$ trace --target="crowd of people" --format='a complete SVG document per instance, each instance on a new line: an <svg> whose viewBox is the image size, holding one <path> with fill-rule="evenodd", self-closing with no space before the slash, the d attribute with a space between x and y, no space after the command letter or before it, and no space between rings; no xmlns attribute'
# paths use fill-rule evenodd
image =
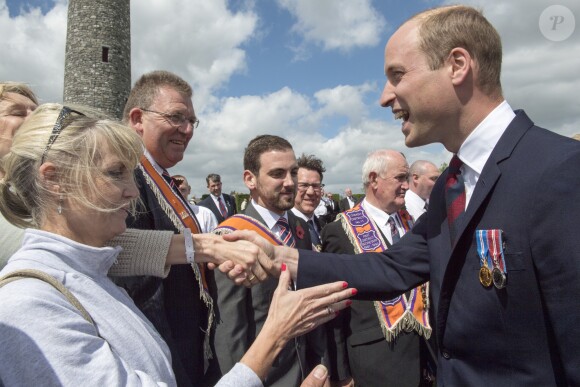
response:
<svg viewBox="0 0 580 387"><path fill-rule="evenodd" d="M221 175L212 172L206 179L209 195L196 205L188 201L192 190L185 176L171 176L167 170L180 162L199 122L193 104L191 86L176 74L160 70L141 75L132 89L120 123L90 107L49 103L40 105L31 88L16 82L0 82L0 301L0 385L147 385L190 386L285 386L580 385L580 336L574 333L580 319L574 296L580 294L580 244L573 221L580 216L578 166L580 162L580 142L535 126L523 111L513 110L504 98L500 81L502 50L498 33L478 10L465 6L445 6L416 14L396 30L385 47L386 82L380 101L401 121L407 147L439 142L454 155L444 172L425 159L410 163L401 152L387 148L370 152L360 170L364 196L356 198L348 186L341 201L323 189L324 164L316 155L297 155L288 140L268 133L251 139L244 150L242 180L251 194L239 214L234 198L222 192Z"/></svg>

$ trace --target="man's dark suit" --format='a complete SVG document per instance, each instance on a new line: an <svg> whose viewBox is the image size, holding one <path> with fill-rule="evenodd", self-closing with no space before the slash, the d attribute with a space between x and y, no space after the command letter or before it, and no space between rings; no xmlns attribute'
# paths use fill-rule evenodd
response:
<svg viewBox="0 0 580 387"><path fill-rule="evenodd" d="M201 385L204 375L204 354L203 350L204 334L203 330L207 329L207 309L200 297L199 286L190 265L173 265L167 279L145 276L115 278L115 283L125 288L135 303L153 324L171 349L172 364L179 386L196 385ZM157 198L145 181L142 171L137 169L135 175L143 206L138 206L136 219L130 216L127 220L127 227L150 230L168 230L178 233L174 225L160 206Z"/></svg>
<svg viewBox="0 0 580 387"><path fill-rule="evenodd" d="M341 280L358 289L361 298L371 299L389 298L422 282L430 280L435 311L439 350L438 385L523 386L580 385L580 310L577 297L580 293L580 241L577 222L580 217L580 143L535 126L523 111L519 111L495 147L483 169L465 213L458 218L458 240L455 247L451 247L445 206L444 187L447 171L437 182L432 192L429 209L397 244L382 254L369 254L353 258L300 251L297 286L304 287ZM479 262L474 235L477 229L500 229L504 231L507 286L501 290L483 287L478 279Z"/></svg>
<svg viewBox="0 0 580 387"><path fill-rule="evenodd" d="M205 207L211 210L217 218L218 224L225 220L220 210L214 201L211 194L197 204L201 206ZM224 199L227 212L227 216L229 217L237 213L235 199L231 196L227 194L223 194Z"/></svg>
<svg viewBox="0 0 580 387"><path fill-rule="evenodd" d="M339 204L339 212L343 212L348 210L351 208L352 208L349 202L347 197L346 197L342 199L341 200ZM357 199L353 197L354 204L356 204L359 202L356 200Z"/></svg>
<svg viewBox="0 0 580 387"><path fill-rule="evenodd" d="M214 298L216 305L216 329L214 339L214 346L221 373L225 374L239 361L255 339L262 328L267 316L273 294L278 284L278 279L271 278L249 289L242 286L237 286L225 275L220 272L215 272L215 279L217 286L217 294ZM264 383L265 386L275 385L283 387L299 386L303 377L302 370L307 371L306 356L304 341L302 337L288 343L277 357ZM307 223L295 216L291 211L287 211L288 220L296 243L296 248L303 249L311 249L312 245ZM244 214L266 224L251 202L249 201ZM299 224L303 231L297 234L296 229Z"/></svg>
<svg viewBox="0 0 580 387"><path fill-rule="evenodd" d="M336 217L339 212L339 204L336 200L332 199L329 199L326 206L327 210L327 214L325 216L324 223L327 224L334 221ZM329 203L332 202L332 204Z"/></svg>
<svg viewBox="0 0 580 387"><path fill-rule="evenodd" d="M335 320L330 322L328 326L333 338L331 371L333 380L342 380L352 376L357 386L408 387L416 387L420 385L421 365L420 359L421 353L421 337L415 332L408 333L403 331L391 342L387 342L381 328L373 301L363 300L354 300L350 308L345 309ZM322 231L323 251L332 253L349 254L355 254L354 248L343 228L343 223L338 221L327 225ZM389 249L392 245L382 236Z"/></svg>

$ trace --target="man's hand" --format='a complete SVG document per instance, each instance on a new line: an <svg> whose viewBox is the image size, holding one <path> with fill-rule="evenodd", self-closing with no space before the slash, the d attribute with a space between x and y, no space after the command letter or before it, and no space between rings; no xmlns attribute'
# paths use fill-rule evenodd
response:
<svg viewBox="0 0 580 387"><path fill-rule="evenodd" d="M243 240L251 242L258 246L265 254L258 256L259 263L265 271L266 271L272 276L279 277L282 263L285 263L293 279L296 279L298 260L299 257L297 249L291 248L284 246L274 246L254 231L244 230L239 230L230 234L224 235L224 239L231 241L238 241Z"/></svg>

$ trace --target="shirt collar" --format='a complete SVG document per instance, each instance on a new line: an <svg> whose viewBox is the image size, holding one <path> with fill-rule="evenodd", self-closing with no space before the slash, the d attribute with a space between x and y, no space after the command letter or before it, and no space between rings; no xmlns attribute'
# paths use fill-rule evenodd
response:
<svg viewBox="0 0 580 387"><path fill-rule="evenodd" d="M294 207L290 210L298 217L301 218L307 222L313 219L313 215L312 217L308 217L308 216L304 214Z"/></svg>
<svg viewBox="0 0 580 387"><path fill-rule="evenodd" d="M368 202L365 197L363 201L362 205L365 210L368 214L377 224L382 226L386 224L390 216L389 214L388 214L384 211L374 206Z"/></svg>
<svg viewBox="0 0 580 387"><path fill-rule="evenodd" d="M458 152L458 157L469 167L479 175L497 143L515 116L515 114L509 104L504 100L473 130L463 143Z"/></svg>
<svg viewBox="0 0 580 387"><path fill-rule="evenodd" d="M252 198L252 204L258 213L262 218L270 230L272 230L281 216L269 210L258 204ZM287 214L285 211L282 216L288 220Z"/></svg>

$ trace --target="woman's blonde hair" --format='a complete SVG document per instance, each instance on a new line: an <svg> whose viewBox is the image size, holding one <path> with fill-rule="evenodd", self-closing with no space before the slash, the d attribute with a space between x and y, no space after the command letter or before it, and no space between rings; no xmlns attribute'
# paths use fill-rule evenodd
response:
<svg viewBox="0 0 580 387"><path fill-rule="evenodd" d="M28 98L32 101L37 105L39 104L37 98L33 92L27 85L23 83L13 82L0 82L0 100L5 99L5 93L16 93Z"/></svg>
<svg viewBox="0 0 580 387"><path fill-rule="evenodd" d="M40 227L49 208L54 209L57 205L61 195L78 203L87 208L105 212L115 211L121 206L116 202L108 206L94 203L107 203L107 199L96 187L95 180L98 176L110 179L99 167L104 145L108 146L109 151L119 158L126 169L132 174L139 161L143 151L141 139L132 129L118 122L108 119L103 119L103 114L90 108L77 106L71 108L75 110L63 118L60 132L50 146L47 145L63 106L58 104L45 104L38 107L22 125L15 134L10 152L0 162L1 167L5 170L5 176L0 182L0 211L9 222L20 227ZM52 181L48 182L41 178L39 171L43 157L45 162L51 162L55 167L56 175ZM48 188L53 184L57 184L61 187L58 195Z"/></svg>

